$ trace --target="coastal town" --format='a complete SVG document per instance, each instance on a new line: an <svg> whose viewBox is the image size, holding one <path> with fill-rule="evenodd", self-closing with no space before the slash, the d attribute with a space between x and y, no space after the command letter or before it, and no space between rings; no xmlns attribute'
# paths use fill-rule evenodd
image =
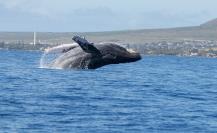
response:
<svg viewBox="0 0 217 133"><path fill-rule="evenodd" d="M196 56L213 57L217 57L217 41L198 40L182 40L184 41L174 42L164 41L160 42L156 42L141 44L134 44L132 45L128 44L127 46L130 48L134 49L139 52L145 55L167 55L186 56Z"/></svg>

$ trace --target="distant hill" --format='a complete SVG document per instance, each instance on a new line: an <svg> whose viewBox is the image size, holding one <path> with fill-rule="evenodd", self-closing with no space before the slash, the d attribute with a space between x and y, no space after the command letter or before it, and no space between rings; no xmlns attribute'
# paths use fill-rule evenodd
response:
<svg viewBox="0 0 217 133"><path fill-rule="evenodd" d="M37 33L38 42L40 40L41 43L49 43L56 44L67 43L71 43L71 37L74 35L80 35L84 36L89 40L93 42L105 42L103 41L110 42L124 43L135 44L143 44L147 42L169 41L195 40L213 40L217 41L217 19L212 20L198 26L188 27L169 28L165 29L152 29L134 30L116 31L100 32L78 33L69 32L65 33L55 33L49 32ZM12 32L0 32L0 43L1 41L12 42L16 42L20 41L22 42L31 43L33 40L33 33L27 32L22 33Z"/></svg>
<svg viewBox="0 0 217 133"><path fill-rule="evenodd" d="M201 27L212 28L217 28L217 18L212 20L211 20L201 25Z"/></svg>

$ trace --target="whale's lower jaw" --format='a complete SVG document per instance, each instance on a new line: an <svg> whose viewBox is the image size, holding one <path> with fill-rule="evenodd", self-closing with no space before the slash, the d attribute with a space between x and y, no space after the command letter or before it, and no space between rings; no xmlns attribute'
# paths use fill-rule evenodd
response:
<svg viewBox="0 0 217 133"><path fill-rule="evenodd" d="M95 69L108 65L115 64L128 63L135 62L141 60L141 58L140 54L137 54L131 57L132 58L128 57L116 57L116 59L104 59L92 61L87 65L86 70L87 68L90 69Z"/></svg>
<svg viewBox="0 0 217 133"><path fill-rule="evenodd" d="M115 64L123 63L127 63L134 62L141 60L142 58L140 54L134 51L132 52L128 52L130 53L125 56L118 56L115 61L116 63Z"/></svg>

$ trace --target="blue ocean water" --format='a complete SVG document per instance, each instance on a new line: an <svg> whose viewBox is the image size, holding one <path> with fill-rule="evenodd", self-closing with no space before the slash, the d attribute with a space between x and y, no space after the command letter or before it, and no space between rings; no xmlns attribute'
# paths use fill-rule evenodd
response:
<svg viewBox="0 0 217 133"><path fill-rule="evenodd" d="M10 51L0 50L0 133L32 133L55 133L86 133L90 132L99 133L131 133L158 132L173 133L190 132L194 133L203 132L217 132L217 59L197 57L154 56L144 56L142 60L138 62L127 64L109 65L96 70L61 70L43 69L39 68L39 61L42 53L38 52Z"/></svg>

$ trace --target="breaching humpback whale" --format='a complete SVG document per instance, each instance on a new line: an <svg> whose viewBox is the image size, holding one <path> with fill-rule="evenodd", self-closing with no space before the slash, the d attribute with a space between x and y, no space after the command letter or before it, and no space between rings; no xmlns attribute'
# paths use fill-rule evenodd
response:
<svg viewBox="0 0 217 133"><path fill-rule="evenodd" d="M62 50L63 54L62 54L53 61L51 65L52 68L71 69L71 68L80 69L94 69L110 64L126 63L133 62L140 60L141 58L140 54L132 50L129 50L122 47L116 44L110 43L98 44L94 44L89 42L84 38L82 38L78 36L75 36L71 39L74 41L79 45L75 46Z"/></svg>

